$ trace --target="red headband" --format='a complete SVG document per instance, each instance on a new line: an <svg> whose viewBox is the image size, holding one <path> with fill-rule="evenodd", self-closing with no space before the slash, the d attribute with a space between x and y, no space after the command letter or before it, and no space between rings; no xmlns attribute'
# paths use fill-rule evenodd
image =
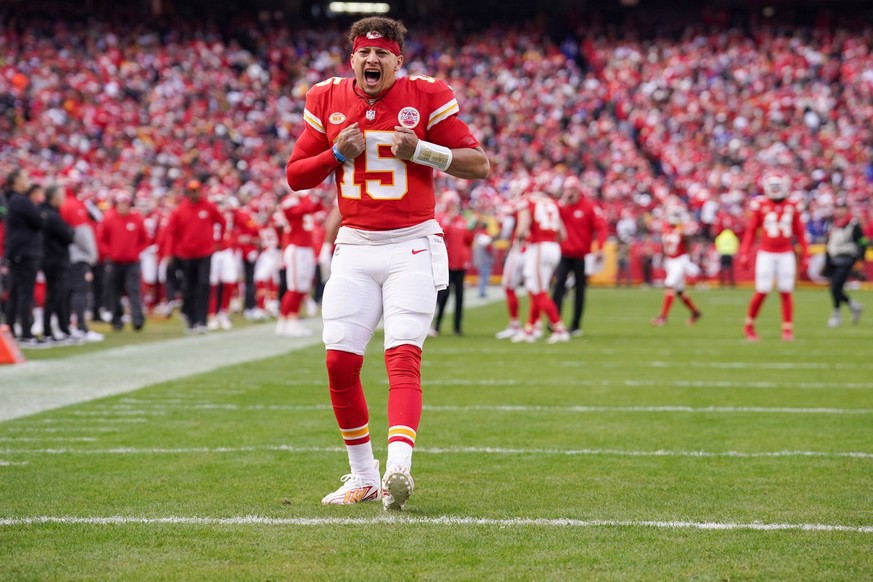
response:
<svg viewBox="0 0 873 582"><path fill-rule="evenodd" d="M361 47L375 47L387 50L393 54L399 56L400 54L400 47L398 42L389 40L377 32L370 32L365 35L360 35L355 38L353 45L353 53L358 51Z"/></svg>

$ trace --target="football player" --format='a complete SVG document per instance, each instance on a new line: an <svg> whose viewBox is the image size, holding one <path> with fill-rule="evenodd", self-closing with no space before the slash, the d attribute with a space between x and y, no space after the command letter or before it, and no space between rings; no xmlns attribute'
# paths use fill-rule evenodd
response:
<svg viewBox="0 0 873 582"><path fill-rule="evenodd" d="M674 300L677 295L690 311L690 317L685 323L692 326L700 319L701 313L685 290L686 277L699 275L700 270L691 260L688 253L688 238L696 233L696 225L687 219L687 214L684 208L677 202L668 209L661 239L665 258L664 265L666 274L664 282L665 292L661 311L659 316L651 320L651 324L657 326L665 325Z"/></svg>
<svg viewBox="0 0 873 582"><path fill-rule="evenodd" d="M448 285L448 259L441 229L435 218L434 169L464 179L487 178L490 168L486 155L459 114L459 108L452 89L443 81L423 76L397 77L404 61L402 52L406 29L400 22L382 17L368 17L353 23L349 31L353 78L332 78L317 84L307 93L304 115L305 128L294 147L285 171L292 191L313 188L334 174L338 192L338 208L342 218L322 305L323 330L331 403L347 449L351 470L340 488L321 499L324 504L353 504L382 498L384 509L401 509L415 487L409 470L422 408L420 369L422 349L434 313L437 292ZM389 384L388 405L388 454L383 479L379 479L379 461L374 458L370 440L368 409L360 379L363 356L380 318L384 320L384 354Z"/></svg>
<svg viewBox="0 0 873 582"><path fill-rule="evenodd" d="M512 338L512 342L536 342L535 326L544 312L551 324L552 334L547 341L551 344L569 341L570 336L561 319L557 307L548 293L550 282L561 258L560 242L566 238L566 230L561 220L558 206L554 199L542 192L536 191L525 197L525 204L519 212L519 221L515 236L518 243L527 245L523 272L525 284L530 300L529 317L522 332Z"/></svg>
<svg viewBox="0 0 873 582"><path fill-rule="evenodd" d="M312 288L315 275L316 259L313 243L314 229L314 213L322 209L322 202L317 197L295 192L291 192L282 198L279 206L287 221L285 228L286 235L283 259L286 275L286 291L280 301L280 310L276 330L277 335L288 337L302 337L311 335L311 330L299 322L300 310Z"/></svg>
<svg viewBox="0 0 873 582"><path fill-rule="evenodd" d="M748 223L740 250L740 265L748 266L750 260L749 251L757 233L761 230L761 243L755 258L755 292L749 305L744 328L744 335L748 341L759 341L754 324L764 300L775 284L780 294L782 307L782 340L793 341L793 293L797 269L793 240L799 244L802 269L806 270L808 259L808 243L801 217L801 211L796 203L788 199L791 183L787 174L770 171L763 176L761 185L765 198L754 198L750 204Z"/></svg>

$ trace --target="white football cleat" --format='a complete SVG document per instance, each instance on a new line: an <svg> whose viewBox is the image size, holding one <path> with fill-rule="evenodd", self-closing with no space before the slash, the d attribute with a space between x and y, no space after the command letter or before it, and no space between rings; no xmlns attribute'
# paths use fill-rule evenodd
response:
<svg viewBox="0 0 873 582"><path fill-rule="evenodd" d="M511 339L516 335L521 332L520 326L510 326L495 334L496 339Z"/></svg>
<svg viewBox="0 0 873 582"><path fill-rule="evenodd" d="M334 492L324 497L320 502L325 505L351 505L371 501L378 501L381 497L381 483L379 477L379 461L374 458L372 471L366 474L350 473L341 478L343 485Z"/></svg>
<svg viewBox="0 0 873 582"><path fill-rule="evenodd" d="M538 338L535 332L531 331L519 331L516 335L512 336L511 341L513 343L535 343Z"/></svg>
<svg viewBox="0 0 873 582"><path fill-rule="evenodd" d="M229 316L226 312L219 312L217 316L218 324L221 329L226 331L231 330L233 326Z"/></svg>
<svg viewBox="0 0 873 582"><path fill-rule="evenodd" d="M407 467L395 467L387 470L382 481L382 501L384 510L402 510L407 500L412 494L414 490L414 481Z"/></svg>
<svg viewBox="0 0 873 582"><path fill-rule="evenodd" d="M860 320L861 315L863 311L863 304L853 300L849 302L849 307L852 315L851 322L854 325L858 324Z"/></svg>
<svg viewBox="0 0 873 582"><path fill-rule="evenodd" d="M551 334L547 341L548 344L565 343L570 340L570 336L569 332L565 331L556 331Z"/></svg>

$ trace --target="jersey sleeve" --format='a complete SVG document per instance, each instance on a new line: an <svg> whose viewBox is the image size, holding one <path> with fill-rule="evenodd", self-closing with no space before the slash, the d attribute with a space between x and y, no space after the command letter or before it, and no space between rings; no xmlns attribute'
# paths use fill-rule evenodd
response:
<svg viewBox="0 0 873 582"><path fill-rule="evenodd" d="M327 96L326 84L333 81L329 80L315 86L307 93L304 114L305 128L295 144L286 167L286 177L289 187L296 191L313 188L321 183L337 168L338 164L331 151L331 145L327 137L322 118Z"/></svg>
<svg viewBox="0 0 873 582"><path fill-rule="evenodd" d="M460 108L451 87L443 81L429 78L417 78L416 83L422 83L430 97L430 110L426 127L428 134L428 139L436 144L451 148L473 148L479 145L469 128L459 117Z"/></svg>

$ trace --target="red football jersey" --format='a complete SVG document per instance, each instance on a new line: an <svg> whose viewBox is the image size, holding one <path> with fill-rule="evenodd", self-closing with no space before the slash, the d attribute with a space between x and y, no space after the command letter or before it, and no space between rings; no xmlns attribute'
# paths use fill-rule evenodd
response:
<svg viewBox="0 0 873 582"><path fill-rule="evenodd" d="M662 233L662 244L665 256L669 258L675 258L688 253L686 240L686 236L681 225L673 225L665 224Z"/></svg>
<svg viewBox="0 0 873 582"><path fill-rule="evenodd" d="M281 206L282 211L287 221L286 232L288 233L285 243L300 247L308 247L313 245L314 220L313 214L322 208L321 203L314 201L310 196L303 196L292 192L282 199Z"/></svg>
<svg viewBox="0 0 873 582"><path fill-rule="evenodd" d="M304 115L306 126L304 134L295 146L288 166L289 184L293 173L293 162L329 150L342 129L357 122L366 139L366 149L363 154L342 164L334 171L338 189L338 203L343 225L364 230L389 230L413 226L434 218L435 198L433 187L433 168L393 157L391 146L396 125L414 130L419 138L451 149L477 147L478 143L466 125L456 117L459 110L453 91L445 82L424 76L400 77L382 97L371 99L355 91L355 80L351 78L332 78L315 85L307 94Z"/></svg>
<svg viewBox="0 0 873 582"><path fill-rule="evenodd" d="M793 250L792 242L795 237L802 246L806 247L806 240L804 226L801 219L801 213L795 202L790 200L773 200L765 198L755 198L750 203L749 225L744 235L742 247L743 255L747 252L759 228L761 232L761 250L772 252L787 252Z"/></svg>
<svg viewBox="0 0 873 582"><path fill-rule="evenodd" d="M526 198L527 208L531 216L530 232L527 240L532 243L545 242L558 242L561 224L560 211L555 200L545 195L536 193L530 195Z"/></svg>

